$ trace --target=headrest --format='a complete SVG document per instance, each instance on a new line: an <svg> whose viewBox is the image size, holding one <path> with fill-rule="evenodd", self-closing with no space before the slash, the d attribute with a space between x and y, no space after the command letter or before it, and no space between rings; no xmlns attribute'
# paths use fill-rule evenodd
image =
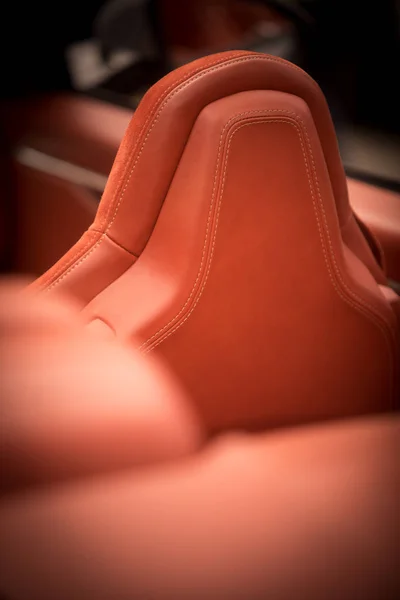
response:
<svg viewBox="0 0 400 600"><path fill-rule="evenodd" d="M274 90L293 95L303 100L310 110L322 147L337 208L338 217L348 244L368 267L376 279L384 284L383 276L362 235L354 223L349 224L351 213L348 201L346 182L328 106L318 85L298 67L280 58L259 53L235 51L222 53L199 59L168 74L147 92L132 119L119 150L94 223L85 236L55 267L38 280L36 287L47 288L69 283L86 300L94 296L110 282L115 274L120 274L134 263L145 247L156 222L179 161L197 117L205 107L219 99L242 92L254 90ZM82 278L85 279L85 292L81 294Z"/></svg>

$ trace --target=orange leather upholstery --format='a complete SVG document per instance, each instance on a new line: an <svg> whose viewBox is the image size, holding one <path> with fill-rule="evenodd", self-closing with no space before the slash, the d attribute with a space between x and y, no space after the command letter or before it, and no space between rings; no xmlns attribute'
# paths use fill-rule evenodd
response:
<svg viewBox="0 0 400 600"><path fill-rule="evenodd" d="M398 320L380 287L387 282L354 218L347 196L347 185L328 108L320 89L302 70L278 58L252 53L230 52L197 61L167 76L149 91L134 116L124 138L93 225L64 257L34 284L37 290L65 291L85 303L84 319L121 339L137 343L143 352L161 356L188 390L207 430L215 432L228 428L265 428L392 408L398 394Z"/></svg>
<svg viewBox="0 0 400 600"><path fill-rule="evenodd" d="M83 328L78 306L61 298L31 297L20 290L20 284L3 282L0 286L0 384L1 409L0 430L0 494L19 491L29 487L85 477L92 477L97 474L179 458L197 449L201 440L201 430L180 386L162 365L118 344L113 340L102 339Z"/></svg>
<svg viewBox="0 0 400 600"><path fill-rule="evenodd" d="M226 435L201 448L201 429L190 409L188 398L161 365L128 349L113 339L100 339L85 329L77 306L56 297L23 295L16 284L0 284L0 395L2 400L0 426L0 588L2 597L17 600L105 600L143 598L183 600L293 598L354 600L357 596L369 600L399 597L399 568L400 420L395 415L269 434Z"/></svg>
<svg viewBox="0 0 400 600"><path fill-rule="evenodd" d="M348 179L350 202L354 211L361 220L367 226L374 236L381 249L387 274L393 280L400 282L400 195L393 192L375 187L356 180Z"/></svg>
<svg viewBox="0 0 400 600"><path fill-rule="evenodd" d="M6 597L19 600L102 600L151 598L155 600L264 600L269 597L287 599L298 598L336 600L398 598L400 591L398 566L400 481L398 458L400 450L400 419L369 420L270 435L223 438L202 452L175 464L144 470L133 469L84 481L32 490L0 499L0 586Z"/></svg>
<svg viewBox="0 0 400 600"><path fill-rule="evenodd" d="M94 224L73 249L38 282L39 287L59 286L87 300L92 298L114 279L118 270L126 270L128 260L132 264L141 253L153 229L189 134L200 111L208 104L220 98L249 89L275 89L297 95L310 105L324 149L324 154L334 192L345 241L368 266L377 279L383 279L366 243L352 219L347 197L347 191L333 127L326 102L318 86L300 69L276 57L246 52L228 52L197 60L171 73L151 88L142 101L131 122L120 148ZM99 265L98 254L104 255ZM84 285L79 285L83 274ZM116 249L115 244L122 250L122 254ZM77 271L76 264L83 266Z"/></svg>
<svg viewBox="0 0 400 600"><path fill-rule="evenodd" d="M337 600L399 598L399 481L400 423L398 416L369 419L262 435L227 435L200 449L201 430L190 410L188 399L160 364L133 352L111 339L99 341L85 330L76 305L44 295L29 298L12 284L0 284L0 392L1 400L0 439L0 588L2 597L17 600L105 600L147 598L158 600L182 600L296 598Z"/></svg>

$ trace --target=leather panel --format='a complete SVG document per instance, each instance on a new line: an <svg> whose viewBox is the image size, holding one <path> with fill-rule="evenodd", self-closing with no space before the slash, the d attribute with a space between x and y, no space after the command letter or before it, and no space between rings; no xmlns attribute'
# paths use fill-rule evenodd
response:
<svg viewBox="0 0 400 600"><path fill-rule="evenodd" d="M213 103L202 111L191 134L150 241L137 263L88 305L84 313L87 319L103 318L122 339L141 339L143 352L157 351L184 383L208 428L213 431L233 427L270 427L391 408L394 402L396 379L396 319L364 264L343 244L328 171L310 111L302 99L284 93L255 91L236 94Z"/></svg>
<svg viewBox="0 0 400 600"><path fill-rule="evenodd" d="M73 297L84 305L91 301L101 290L106 288L117 278L136 262L136 257L123 248L119 246L105 234L101 234L91 227L82 237L80 242L90 249L87 253L84 260L77 261L74 247L65 255L64 260L69 260L72 266L68 272L68 281L65 277L65 272L60 268L57 277L57 292L63 292ZM55 285L49 285L46 291L51 291Z"/></svg>

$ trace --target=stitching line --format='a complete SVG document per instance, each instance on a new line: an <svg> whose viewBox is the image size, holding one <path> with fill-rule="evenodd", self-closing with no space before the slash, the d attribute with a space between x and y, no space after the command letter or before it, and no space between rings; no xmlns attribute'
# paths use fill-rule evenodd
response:
<svg viewBox="0 0 400 600"><path fill-rule="evenodd" d="M190 293L186 301L177 314L164 326L156 332L148 339L139 346L140 350L161 333L167 329L170 325L176 321L185 309L194 295L198 282L202 275L203 267L207 251L207 244L210 231L213 213L214 203L217 186L217 180L222 148L225 141L224 136L226 132L232 125L234 121L236 121L242 117L248 115L258 114L281 113L295 116L295 113L280 109L273 109L269 110L252 110L239 113L233 116L228 120L223 129L220 136L219 143L216 166L213 182L213 189L208 214L206 225L206 232L198 273Z"/></svg>
<svg viewBox="0 0 400 600"><path fill-rule="evenodd" d="M312 164L312 169L316 186L317 193L325 227L324 229L328 239L328 246L330 250L331 257L336 275L343 287L348 293L348 294L368 308L369 308L372 313L375 313L375 309L366 301L358 296L354 291L349 288L344 280L343 281L342 275L336 261L335 254L333 250L333 246L324 205L321 194L319 182L310 141L307 130L303 130L306 138L309 154Z"/></svg>
<svg viewBox="0 0 400 600"><path fill-rule="evenodd" d="M124 170L113 194L112 199L107 209L107 213L104 221L107 222L116 198L120 192L121 196L115 209L111 224L107 227L111 227L118 211L118 205L121 201L133 171L143 149L150 134L151 129L144 139L142 147L136 161L132 166L134 159L135 152L138 146L150 120L151 120L158 109L163 110L162 104L169 93L174 87L179 86L182 82L186 81L193 75L200 72L201 75L206 71L208 72L209 67L216 65L222 66L232 59L225 60L221 59L217 59L207 64L206 68L199 67L192 70L177 81L172 83L164 91L155 101L149 112L143 125L140 130L132 149L132 155ZM130 170L126 184L122 191L122 193L120 188L122 187L123 181L130 168ZM160 115L158 114L155 121L152 126L153 128Z"/></svg>
<svg viewBox="0 0 400 600"><path fill-rule="evenodd" d="M215 63L211 63L207 69L188 79L186 76L173 84L168 88L160 101L161 105L149 130L147 133L139 152L130 171L126 182L124 188L123 188L112 219L108 226L107 230L112 226L122 202L126 190L136 165L139 160L148 139L154 127L157 123L160 117L162 112L168 103L172 100L175 95L205 75L230 65L248 61L251 60L266 60L272 62L276 62L280 64L287 64L283 61L272 57L254 55L256 56L246 56L223 63L213 67ZM301 69L290 63L288 65L302 73ZM176 89L166 98L167 94L174 88ZM310 78L316 87L318 85ZM195 70L192 74L197 72Z"/></svg>
<svg viewBox="0 0 400 600"><path fill-rule="evenodd" d="M161 97L150 110L149 114L138 136L132 151L132 159L128 163L126 168L122 175L111 200L105 218L105 222L108 219L116 198L119 193L121 194L116 205L112 219L105 229L104 233L108 233L115 220L126 190L128 186L135 168L142 154L148 139L161 114L165 107L178 92L184 89L195 81L210 73L238 63L247 62L253 60L271 62L283 65L298 72L314 86L319 91L319 87L314 80L298 67L279 58L266 55L265 56L256 54L246 55L236 59L218 60L210 63L205 70L200 67L188 73L178 81L173 83L166 89ZM85 254L86 250L91 246L90 242L81 249L68 261L69 267L64 264L55 272L52 278L53 281L49 284L44 283L43 286L48 292L57 285L88 257L103 242L103 235L90 250ZM135 152L141 140L141 138L148 124L156 112L155 119L145 137L136 159L134 158ZM120 187L126 176L129 168L130 170L122 191L120 191ZM176 88L171 95L167 97L172 88ZM80 260L74 264L72 263L81 255Z"/></svg>
<svg viewBox="0 0 400 600"><path fill-rule="evenodd" d="M266 124L278 122L285 123L295 128L300 142L317 224L325 262L331 282L336 292L341 299L356 310L361 313L372 323L376 325L383 335L385 340L389 358L389 384L391 393L393 384L392 377L392 357L390 340L388 334L393 334L386 321L382 321L380 315L376 314L374 308L367 302L350 289L344 281L339 270L334 254L333 244L328 228L326 213L323 204L310 141L306 130L302 131L297 123L290 119L280 119L254 120L249 123L242 123L231 132L225 157L221 191L219 197L213 239L206 272L202 286L191 308L184 319L177 323L170 331L163 335L153 344L148 344L171 324L178 319L188 304L194 293L202 269L209 232L209 226L215 195L215 190L222 144L222 137L228 126L228 122L221 133L217 164L214 180L214 186L206 229L206 234L201 263L196 280L188 299L175 317L165 326L143 343L140 347L147 354L153 350L182 326L194 311L202 295L206 285L211 267L216 241L219 219L223 196L229 155L232 141L237 132L244 127L262 123ZM323 216L322 225L320 220L304 144L302 134L306 136L308 149L311 160L313 174L316 181L319 206ZM335 281L334 274L335 274L343 288L350 296L346 296ZM323 235L324 229L328 236L328 249ZM334 266L334 273L328 258L327 249ZM248 113L266 113L271 111L248 111ZM305 127L303 122L298 115L293 116ZM229 120L242 116L247 113L242 113ZM287 112L288 116L295 114ZM276 111L284 113L286 111Z"/></svg>

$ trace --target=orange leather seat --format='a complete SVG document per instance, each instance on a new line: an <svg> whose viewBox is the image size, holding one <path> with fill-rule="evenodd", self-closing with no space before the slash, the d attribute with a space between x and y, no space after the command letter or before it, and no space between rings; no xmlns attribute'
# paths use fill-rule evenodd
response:
<svg viewBox="0 0 400 600"><path fill-rule="evenodd" d="M299 68L275 57L245 52L229 52L199 60L168 75L147 93L132 120L120 148L94 222L78 243L33 286L38 290L67 292L84 304L83 316L91 329L137 344L143 352L161 356L185 387L209 432L231 428L266 428L393 408L398 392L398 322L392 305L399 301L394 293L386 292L387 281L355 219L348 201L347 186L329 110L318 86Z"/></svg>

